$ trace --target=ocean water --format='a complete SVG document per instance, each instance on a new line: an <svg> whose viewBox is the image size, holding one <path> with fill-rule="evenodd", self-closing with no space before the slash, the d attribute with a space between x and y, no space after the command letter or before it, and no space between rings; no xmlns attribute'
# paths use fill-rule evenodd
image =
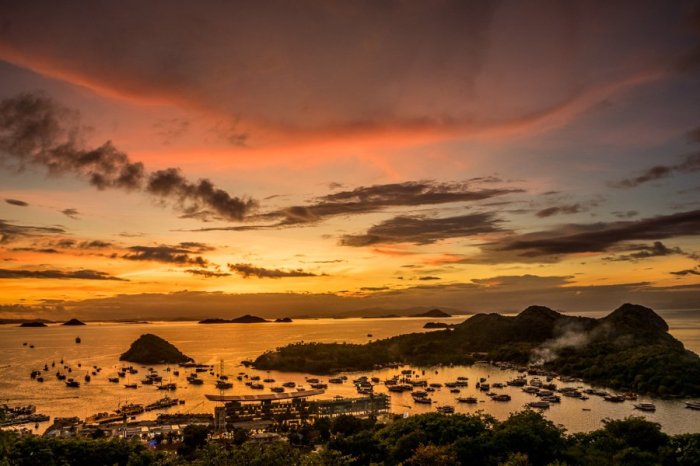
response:
<svg viewBox="0 0 700 466"><path fill-rule="evenodd" d="M54 325L44 328L22 328L12 325L0 325L0 403L37 405L37 411L55 417L77 416L83 418L98 412L115 410L123 402L150 404L166 395L154 386L139 386L137 390L123 388L124 383L139 382L146 372L146 367L135 365L139 373L122 380L119 384L108 383L107 377L115 377L120 366L119 357L140 334L152 333L165 338L198 362L215 365L217 373L221 364L235 386L225 394L269 393L269 388L290 380L309 388L304 378L309 374L268 372L245 368L239 363L245 359L253 359L263 352L294 342L346 342L359 343L406 333L426 331L421 328L428 319L409 318L389 319L353 319L302 320L286 323L202 325L192 322L156 322L144 324L92 323L83 327L66 327ZM415 369L431 382L446 383L462 376L469 377L469 386L457 395L443 387L433 394L434 405L414 405L409 393L400 394L392 393L392 412L403 414L428 412L441 405L453 405L458 413L482 411L501 419L522 409L525 404L536 399L515 386L493 391L511 394L512 402L496 403L475 388L475 384L482 376L491 383L507 381L518 374L486 365L475 365L470 367L436 367ZM640 397L639 402L653 401L657 406L656 413L643 413L633 409L632 402L608 403L595 396L586 401L562 397L561 403L545 411L545 416L571 432L589 431L600 427L603 419L638 415L660 423L668 433L700 432L700 412L686 409L681 402ZM148 412L139 419L149 419L161 412L213 413L216 404L205 399L204 395L220 393L214 386L215 377L205 373L200 375L206 382L200 386L189 385L185 380L188 370L180 369L180 377L170 376L162 366L157 367L164 380L177 383L178 390L167 395L185 400L185 404L163 411ZM700 352L700 319L697 313L665 315L673 335L695 352ZM102 368L102 372L78 389L68 388L54 376L61 359L73 369L71 375L81 381L86 372L94 365ZM267 384L264 391L252 390L234 378L239 372L275 379L275 383ZM340 385L330 384L323 398L358 396L350 381ZM399 373L400 369L385 369L378 371L347 374L350 380L362 375L378 377L383 380ZM45 363L50 365L43 384L30 379L30 371L42 369ZM457 396L475 396L481 401L475 406L456 403ZM466 317L454 317L440 321L458 323ZM563 384L556 380L560 387L567 385L587 387L583 384ZM378 392L385 392L385 387L381 384L374 388ZM50 423L42 423L37 430L42 432ZM83 340L81 344L74 343L77 336ZM57 367L51 368L52 360Z"/></svg>

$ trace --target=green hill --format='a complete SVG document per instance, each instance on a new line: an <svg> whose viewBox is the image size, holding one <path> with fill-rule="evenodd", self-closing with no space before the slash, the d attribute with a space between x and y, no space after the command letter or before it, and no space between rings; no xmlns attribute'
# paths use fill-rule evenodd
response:
<svg viewBox="0 0 700 466"><path fill-rule="evenodd" d="M667 396L700 396L700 357L684 348L682 343L670 335L666 322L651 309L633 304L625 304L602 319L567 316L542 306L531 306L512 318L497 314L477 314L449 330L403 335L366 344L293 344L259 356L254 364L256 368L324 373L346 370L367 370L394 362L409 363L417 365L450 364L471 364L475 358L526 364L537 364L565 375L580 377L589 382L614 388Z"/></svg>
<svg viewBox="0 0 700 466"><path fill-rule="evenodd" d="M153 334L144 334L131 344L129 350L121 355L120 360L145 364L170 364L183 363L193 360L181 352L173 345L167 341Z"/></svg>

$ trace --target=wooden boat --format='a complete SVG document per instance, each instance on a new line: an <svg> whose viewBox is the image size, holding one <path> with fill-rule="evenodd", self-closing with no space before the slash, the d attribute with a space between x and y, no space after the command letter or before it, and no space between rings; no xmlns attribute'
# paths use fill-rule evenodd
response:
<svg viewBox="0 0 700 466"><path fill-rule="evenodd" d="M654 404L650 403L637 403L639 404L634 404L634 408L643 411L652 412L656 411L656 407Z"/></svg>
<svg viewBox="0 0 700 466"><path fill-rule="evenodd" d="M478 403L478 400L474 397L459 397L458 396L457 401L461 403L474 404Z"/></svg>

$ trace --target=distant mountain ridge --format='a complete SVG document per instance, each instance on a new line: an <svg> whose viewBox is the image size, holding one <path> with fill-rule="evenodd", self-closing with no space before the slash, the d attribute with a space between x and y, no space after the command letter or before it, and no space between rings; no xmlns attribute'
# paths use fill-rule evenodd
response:
<svg viewBox="0 0 700 466"><path fill-rule="evenodd" d="M601 319L565 315L543 306L530 306L514 317L497 314L477 314L448 330L402 335L361 345L337 344L293 344L259 356L254 365L262 369L291 370L311 372L332 372L338 370L366 370L378 365L400 362L422 365L445 364L470 364L475 358L524 364L537 362L564 375L580 377L589 382L617 388L668 396L700 396L700 357L684 348L682 343L669 334L666 322L650 308L627 303Z"/></svg>

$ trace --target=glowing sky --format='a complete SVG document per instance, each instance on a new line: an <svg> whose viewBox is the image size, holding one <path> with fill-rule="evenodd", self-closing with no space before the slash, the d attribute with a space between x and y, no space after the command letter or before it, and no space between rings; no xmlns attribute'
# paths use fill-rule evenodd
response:
<svg viewBox="0 0 700 466"><path fill-rule="evenodd" d="M77 314L93 317L192 317L246 313L324 315L359 309L439 306L472 311L519 309L534 303L570 310L609 309L627 300L664 309L697 308L700 298L700 10L699 2L345 1L304 1L291 2L77 1L0 1L0 317Z"/></svg>

